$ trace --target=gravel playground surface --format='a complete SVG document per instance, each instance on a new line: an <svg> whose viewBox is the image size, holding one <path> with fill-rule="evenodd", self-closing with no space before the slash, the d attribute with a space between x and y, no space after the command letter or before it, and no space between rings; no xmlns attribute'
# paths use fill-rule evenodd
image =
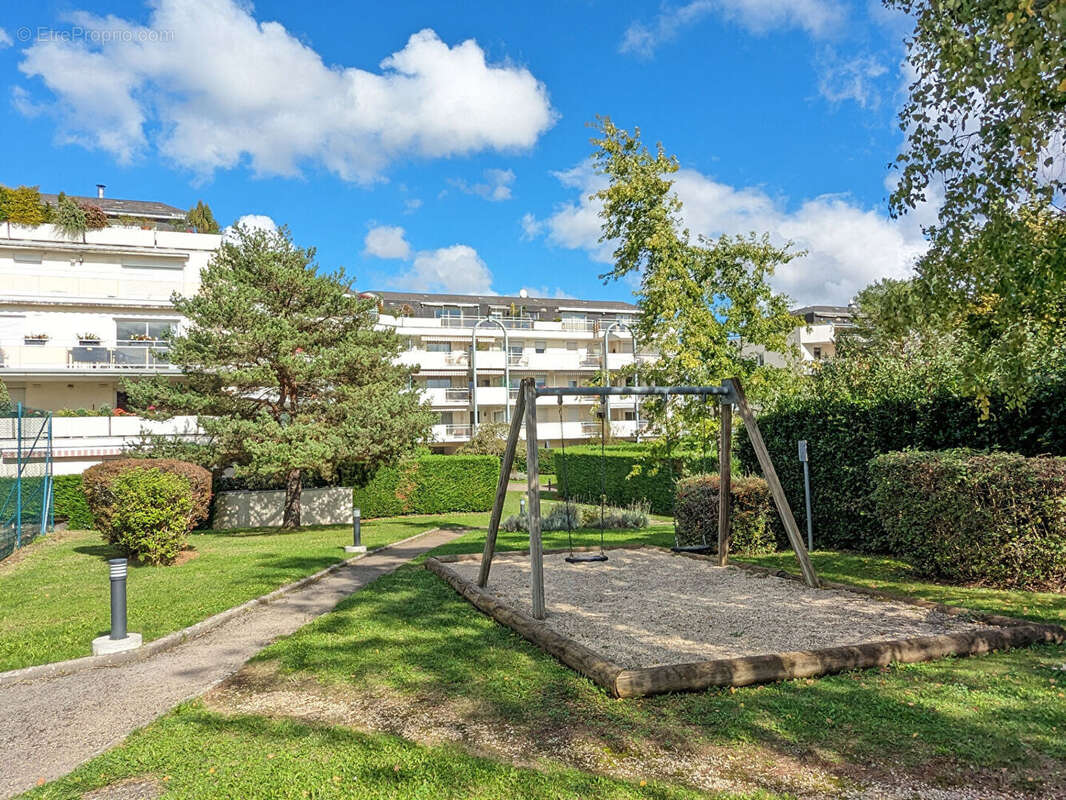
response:
<svg viewBox="0 0 1066 800"><path fill-rule="evenodd" d="M625 668L636 668L930 636L986 628L983 624L903 603L881 600L845 591L810 588L798 582L648 549L637 550L611 549L607 563L568 564L563 553L544 557L545 594L550 627ZM499 554L494 558L487 590L512 607L531 612L529 556ZM472 560L447 565L469 580L476 581L480 561Z"/></svg>

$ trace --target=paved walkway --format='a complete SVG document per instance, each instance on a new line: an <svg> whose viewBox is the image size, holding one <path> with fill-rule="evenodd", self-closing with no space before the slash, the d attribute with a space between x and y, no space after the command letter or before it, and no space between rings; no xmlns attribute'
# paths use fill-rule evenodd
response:
<svg viewBox="0 0 1066 800"><path fill-rule="evenodd" d="M124 739L132 730L144 726L184 700L200 695L234 673L244 662L275 639L290 634L314 618L332 610L341 600L410 560L461 535L458 531L435 531L418 538L383 549L271 603L254 608L202 636L141 661L23 683L0 688L0 797L8 797L33 787L39 779L51 780L63 775Z"/></svg>

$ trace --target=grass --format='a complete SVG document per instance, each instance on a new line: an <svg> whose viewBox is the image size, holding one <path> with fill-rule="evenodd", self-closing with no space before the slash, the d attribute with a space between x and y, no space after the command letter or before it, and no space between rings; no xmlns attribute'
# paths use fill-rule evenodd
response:
<svg viewBox="0 0 1066 800"><path fill-rule="evenodd" d="M686 776L728 754L748 793L721 796L775 797L783 770L821 770L845 788L851 781L912 779L935 785L1054 794L1066 792L1066 649L1054 645L730 690L618 700L478 612L417 563L384 577L341 603L338 609L262 651L251 668L279 678L285 690L344 704L344 697L380 697L407 702L413 718L460 715L462 727L494 731L497 738L581 743L599 758L593 764L560 757L521 758L530 769L490 760L456 746L427 746L382 733L362 733L345 726L225 713L199 703L187 704L65 778L29 793L31 797L64 798L129 777L149 776L167 786L167 796L226 797L691 797ZM1042 621L1066 623L1066 598L1060 595L942 586L920 580L905 564L892 559L817 551L812 561L825 578ZM665 752L694 768L665 776L649 770L646 784L619 778L617 764ZM672 526L660 523L644 531L610 531L606 543L672 543ZM429 527L426 517L367 522L378 535L399 538ZM473 530L435 552L478 552L484 532ZM485 514L432 517L433 526L485 525ZM784 554L747 559L795 571L793 556ZM501 550L525 548L525 534L500 532ZM545 547L566 546L566 532L545 533ZM599 534L582 530L574 543L595 544ZM513 493L508 513L518 504Z"/></svg>
<svg viewBox="0 0 1066 800"><path fill-rule="evenodd" d="M129 630L142 633L146 642L188 626L350 557L341 548L351 541L351 528L346 526L310 526L295 532L261 529L195 532L189 537L196 557L179 565L163 567L131 565L128 582ZM0 671L90 655L92 638L107 632L109 624L109 585L106 560L121 555L118 549L105 543L96 531L67 531L43 537L0 564ZM418 534L434 527L470 527L487 525L487 511L430 516L412 516L367 520L362 523L362 540L370 549ZM518 512L520 492L509 492L504 514ZM565 546L565 533L545 537L550 546ZM508 546L519 547L521 534L502 534ZM585 531L576 540L589 545L596 540Z"/></svg>
<svg viewBox="0 0 1066 800"><path fill-rule="evenodd" d="M129 630L142 633L145 641L156 639L348 558L341 546L351 543L351 527L308 527L291 533L268 529L194 532L189 538L197 556L180 565L161 567L131 565L128 580ZM43 537L0 565L0 671L90 655L92 638L107 632L109 624L109 585L106 559L122 555L93 531L68 531ZM370 547L379 546L434 527L424 519L417 521L374 521L363 524L363 542Z"/></svg>
<svg viewBox="0 0 1066 800"><path fill-rule="evenodd" d="M362 733L341 727L319 726L247 716L232 717L211 713L197 703L186 704L149 727L131 735L124 745L96 759L62 779L29 792L25 798L74 799L94 788L134 778L148 778L166 790L167 797L202 798L366 798L416 799L461 798L492 800L577 798L691 800L701 796L686 789L653 783L645 785L548 765L545 769L521 768L478 757L450 747L423 747L394 736Z"/></svg>
<svg viewBox="0 0 1066 800"><path fill-rule="evenodd" d="M1066 787L1066 709L1063 647L1043 646L964 659L950 659L757 687L620 701L613 699L530 644L481 615L430 573L411 566L383 579L341 605L338 610L262 652L258 658L290 676L309 678L336 691L373 685L401 695L459 699L479 717L540 731L580 722L580 726L610 749L624 752L652 745L676 747L757 745L782 756L811 755L828 764L858 764L874 771L916 770L937 762L936 780L975 781L975 769L991 781L1031 788L1044 779ZM916 581L898 561L831 553L815 553L814 562L825 577L1057 623L1066 622L1066 597L943 586ZM641 533L610 533L612 544L634 539L662 543L668 529ZM478 550L480 534L470 534L441 550L456 552ZM791 555L750 559L787 568ZM504 536L501 549L524 543Z"/></svg>

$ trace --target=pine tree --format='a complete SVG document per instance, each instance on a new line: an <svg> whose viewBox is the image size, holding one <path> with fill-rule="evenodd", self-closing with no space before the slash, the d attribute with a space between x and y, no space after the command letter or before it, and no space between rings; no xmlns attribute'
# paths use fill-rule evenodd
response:
<svg viewBox="0 0 1066 800"><path fill-rule="evenodd" d="M174 309L188 319L188 329L170 339L169 359L182 370L182 379L127 382L126 388L133 406L164 415L195 414L211 442L214 467L234 466L238 477L285 483L284 528L300 525L301 484L305 477L334 478L340 467L356 465L370 471L410 451L427 436L434 416L410 387L411 368L395 363L403 345L394 331L376 329L376 302L354 295L341 273L319 274L314 249L295 246L287 230L269 231L237 227L221 246L202 276L200 293L192 297L173 296Z"/></svg>
<svg viewBox="0 0 1066 800"><path fill-rule="evenodd" d="M195 228L198 233L211 234L216 234L220 233L220 229L209 206L201 200L186 214L186 222Z"/></svg>

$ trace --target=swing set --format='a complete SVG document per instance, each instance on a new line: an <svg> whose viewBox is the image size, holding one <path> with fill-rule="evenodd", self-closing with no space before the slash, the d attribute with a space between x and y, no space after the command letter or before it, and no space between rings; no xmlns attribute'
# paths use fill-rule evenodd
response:
<svg viewBox="0 0 1066 800"><path fill-rule="evenodd" d="M608 561L603 537L606 502L606 410L608 396L658 396L666 400L675 395L701 396L707 401L718 397L721 418L719 452L720 498L718 508L717 562L720 567L728 564L731 514L730 476L731 463L732 415L734 405L740 414L807 585L818 588L819 581L739 379L728 379L718 386L538 387L531 377L522 381L512 418L477 582L479 589L487 586L510 475L523 422L526 428L529 549L532 581L532 616L539 621L546 617L541 526L536 400L540 397L557 397L561 423L563 398L567 396L596 396L600 397L601 443L600 547L598 553L580 554L574 552L569 491L565 497L569 551L566 561L575 564L594 564ZM681 546L677 543L675 523L675 550L706 552L711 545ZM562 449L564 471L566 467L564 442ZM672 456L669 460L673 476Z"/></svg>

